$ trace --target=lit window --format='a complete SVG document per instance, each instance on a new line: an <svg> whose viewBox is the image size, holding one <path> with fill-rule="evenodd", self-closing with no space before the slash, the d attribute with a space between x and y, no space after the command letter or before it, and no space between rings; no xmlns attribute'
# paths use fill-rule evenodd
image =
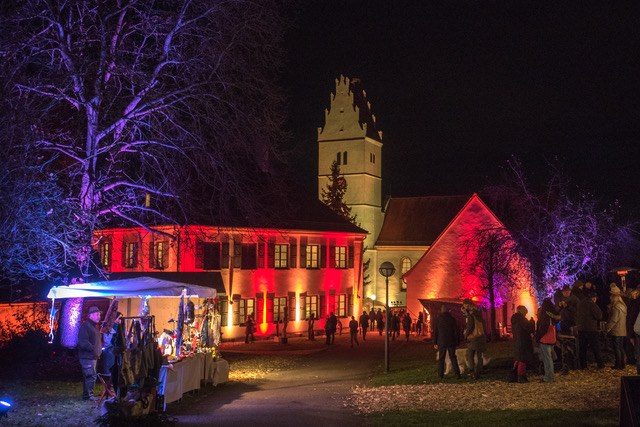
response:
<svg viewBox="0 0 640 427"><path fill-rule="evenodd" d="M163 269L164 267L164 242L159 242L155 244L155 255L154 259L156 263L156 268L159 269Z"/></svg>
<svg viewBox="0 0 640 427"><path fill-rule="evenodd" d="M233 307L233 325L245 325L247 316L254 313L254 299L235 299Z"/></svg>
<svg viewBox="0 0 640 427"><path fill-rule="evenodd" d="M318 296L316 295L312 295L310 296L306 296L305 299L305 319L309 319L311 314L313 313L314 315L314 319L318 319Z"/></svg>
<svg viewBox="0 0 640 427"><path fill-rule="evenodd" d="M346 262L346 246L336 246L335 249L335 264L336 268L342 269L346 268L347 263Z"/></svg>
<svg viewBox="0 0 640 427"><path fill-rule="evenodd" d="M278 297L274 299L274 321L281 321L285 318L284 317L287 307L287 298L285 297Z"/></svg>
<svg viewBox="0 0 640 427"><path fill-rule="evenodd" d="M306 268L311 269L319 268L318 267L318 262L319 246L317 245L309 245L307 246L306 247Z"/></svg>
<svg viewBox="0 0 640 427"><path fill-rule="evenodd" d="M401 276L408 272L411 268L411 260L407 257L403 257L401 261Z"/></svg>
<svg viewBox="0 0 640 427"><path fill-rule="evenodd" d="M138 247L138 243L134 242L131 242L127 244L126 249L126 267L132 268L137 266Z"/></svg>
<svg viewBox="0 0 640 427"><path fill-rule="evenodd" d="M107 269L110 268L111 252L110 242L105 242L101 244L100 248L101 256L101 260L103 268Z"/></svg>
<svg viewBox="0 0 640 427"><path fill-rule="evenodd" d="M341 317L345 317L347 316L346 307L346 294L339 294L341 295L337 295L337 299L336 316Z"/></svg>
<svg viewBox="0 0 640 427"><path fill-rule="evenodd" d="M275 244L275 269L284 269L288 267L288 245Z"/></svg>
<svg viewBox="0 0 640 427"><path fill-rule="evenodd" d="M219 296L218 299L219 306L221 318L221 326L228 326L228 297L226 296Z"/></svg>
<svg viewBox="0 0 640 427"><path fill-rule="evenodd" d="M400 265L401 265L400 276L402 276L406 273L411 269L411 262L410 258L406 257L402 257ZM401 288L402 290L406 290L406 282L403 278L401 281Z"/></svg>

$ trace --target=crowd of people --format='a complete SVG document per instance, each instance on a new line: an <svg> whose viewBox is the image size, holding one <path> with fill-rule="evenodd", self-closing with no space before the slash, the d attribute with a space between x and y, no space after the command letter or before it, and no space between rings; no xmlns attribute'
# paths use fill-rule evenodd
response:
<svg viewBox="0 0 640 427"><path fill-rule="evenodd" d="M614 361L610 369L623 370L629 364L635 365L640 376L640 289L630 288L624 292L613 282L609 287L610 303L604 311L597 303L598 295L592 283L577 281L573 287L565 286L555 294L554 299L544 298L537 312L537 323L533 317L528 317L528 309L523 305L518 306L511 318L514 364L510 376L510 382L528 383L527 369L540 367L544 374L542 382L553 382L555 377L554 361L561 357L573 358L575 362L570 364L572 368L583 370L588 368L588 352L592 353L597 369L605 369L602 349L603 343L613 351ZM479 309L471 299L464 299L462 311L466 318L464 336L460 337L457 323L446 305L442 306L441 313L434 321L433 342L438 354L438 377L443 378L446 357L450 360L455 376L460 379L459 361L456 351L462 340L466 341L466 363L473 378L477 379L482 371L483 353L486 347L486 331L483 318ZM537 355L534 349L537 342Z"/></svg>
<svg viewBox="0 0 640 427"><path fill-rule="evenodd" d="M537 312L537 323L523 304L517 307L511 318L511 332L513 336L514 364L510 376L511 382L528 383L527 370L540 368L544 373L542 382L553 382L555 377L554 362L561 358L567 358L572 360L563 360L563 366L583 370L588 368L588 353L592 354L597 370L605 367L601 346L609 344L614 356L613 369L620 370L625 369L627 364L635 364L640 376L640 288L630 288L624 292L613 282L609 287L610 303L604 311L598 303L598 294L592 283L578 281L572 286L564 286L556 292L553 298L544 298ZM445 362L448 358L457 378L461 378L460 362L469 368L469 375L475 379L479 378L483 369L483 355L487 346L487 329L480 308L470 299L463 299L461 310L465 318L465 325L459 325L446 304L441 305L441 312L433 321L432 342L438 353L438 377L443 378L445 374ZM352 347L360 345L359 336L366 342L368 332L378 331L381 337L385 330L385 321L389 322L387 331L391 340L400 339L403 330L406 341L413 334L418 336L426 335L428 328L425 312L420 311L414 320L409 312L403 309L391 309L388 314L382 308L365 310L358 318L351 316L348 325ZM331 312L325 319L324 330L327 345L334 344L336 331L342 331L342 322ZM251 315L247 321L247 342L253 339L254 323ZM315 340L314 319L313 313L309 320L308 339ZM466 344L463 360L458 360L456 350L464 340ZM88 359L84 361L88 368L91 363Z"/></svg>

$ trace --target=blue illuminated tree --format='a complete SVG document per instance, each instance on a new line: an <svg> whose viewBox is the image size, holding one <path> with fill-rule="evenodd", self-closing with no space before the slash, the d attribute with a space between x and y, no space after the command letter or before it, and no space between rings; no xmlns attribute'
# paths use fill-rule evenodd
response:
<svg viewBox="0 0 640 427"><path fill-rule="evenodd" d="M22 110L11 129L19 129L19 136L3 134L1 144L23 144L34 165L53 171L62 194L58 202L83 212L77 220L84 246L73 255L74 261L87 270L92 232L105 224L138 226L154 233L153 223L186 223L198 210L220 221L240 211L245 218L262 211L257 202L264 185L274 174L271 160L277 152L275 143L281 136L283 97L276 83L281 56L280 42L285 27L276 2L268 0L199 1L131 0L92 2L76 0L57 2L35 0L22 2L7 1L0 6L0 85L5 89L3 111Z"/></svg>
<svg viewBox="0 0 640 427"><path fill-rule="evenodd" d="M557 167L551 165L549 177L541 189L535 190L529 182L519 160L514 158L506 165L503 183L485 188L483 197L512 234L517 244L517 251L529 261L534 285L540 300L566 284L571 285L579 278L599 278L604 280L609 269L615 266L628 264L628 257L633 256L638 246L637 234L632 223L619 222L617 204L601 208L596 198L571 184L571 180Z"/></svg>

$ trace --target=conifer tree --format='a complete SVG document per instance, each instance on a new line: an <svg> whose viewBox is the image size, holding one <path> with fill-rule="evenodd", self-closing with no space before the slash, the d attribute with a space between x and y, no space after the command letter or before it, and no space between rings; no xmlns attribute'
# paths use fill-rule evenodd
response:
<svg viewBox="0 0 640 427"><path fill-rule="evenodd" d="M329 181L326 187L322 192L322 202L337 214L343 218L357 225L357 216L351 214L351 208L343 201L347 190L347 181L340 173L340 167L336 161L333 161L331 168L331 175L328 177Z"/></svg>

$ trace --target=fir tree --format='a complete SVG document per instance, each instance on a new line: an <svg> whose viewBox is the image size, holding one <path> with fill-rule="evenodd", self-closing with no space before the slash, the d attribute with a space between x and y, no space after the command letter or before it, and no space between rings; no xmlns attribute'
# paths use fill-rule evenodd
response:
<svg viewBox="0 0 640 427"><path fill-rule="evenodd" d="M351 208L344 201L344 197L347 190L347 182L345 178L340 175L340 168L336 160L332 162L331 169L331 175L328 177L329 181L326 187L322 192L322 202L325 204L338 215L354 224L358 225L356 221L358 217L355 215L351 216Z"/></svg>

